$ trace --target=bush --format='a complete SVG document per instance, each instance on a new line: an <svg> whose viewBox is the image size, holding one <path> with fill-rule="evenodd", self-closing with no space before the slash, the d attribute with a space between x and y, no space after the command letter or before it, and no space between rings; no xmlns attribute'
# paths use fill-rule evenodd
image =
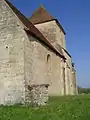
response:
<svg viewBox="0 0 90 120"><path fill-rule="evenodd" d="M85 93L86 94L90 93L90 88L84 88L78 87L78 93L80 94Z"/></svg>

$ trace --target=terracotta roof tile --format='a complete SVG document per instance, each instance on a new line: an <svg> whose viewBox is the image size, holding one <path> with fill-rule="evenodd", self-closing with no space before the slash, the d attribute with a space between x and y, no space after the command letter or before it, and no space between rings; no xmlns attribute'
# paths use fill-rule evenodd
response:
<svg viewBox="0 0 90 120"><path fill-rule="evenodd" d="M30 18L30 21L34 24L36 24L41 23L46 21L53 20L55 18L51 16L41 4L40 8L39 8L34 12Z"/></svg>

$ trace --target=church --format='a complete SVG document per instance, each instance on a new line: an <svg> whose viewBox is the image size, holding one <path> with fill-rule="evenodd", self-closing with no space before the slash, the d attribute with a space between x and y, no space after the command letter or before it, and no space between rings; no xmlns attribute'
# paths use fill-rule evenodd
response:
<svg viewBox="0 0 90 120"><path fill-rule="evenodd" d="M73 62L72 61L72 57L69 53L66 48L66 43L65 36L66 34L64 29L58 20L51 15L47 11L42 5L35 11L29 19L22 14L14 5L7 0L0 0L0 104L4 104L3 105L20 103L25 104L33 104L44 105L48 101L48 97L50 96L77 95L76 72Z"/></svg>

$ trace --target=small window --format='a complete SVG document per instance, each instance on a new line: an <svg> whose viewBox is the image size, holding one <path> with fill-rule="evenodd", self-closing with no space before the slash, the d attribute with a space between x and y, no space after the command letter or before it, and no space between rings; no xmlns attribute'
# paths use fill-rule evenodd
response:
<svg viewBox="0 0 90 120"><path fill-rule="evenodd" d="M50 54L48 54L47 57L47 62L51 61L50 60Z"/></svg>

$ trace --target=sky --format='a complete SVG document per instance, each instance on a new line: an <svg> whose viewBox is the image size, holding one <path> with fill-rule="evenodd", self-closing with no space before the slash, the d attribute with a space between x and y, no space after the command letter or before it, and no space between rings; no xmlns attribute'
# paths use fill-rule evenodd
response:
<svg viewBox="0 0 90 120"><path fill-rule="evenodd" d="M72 56L72 59L75 64L75 68L77 72L77 84L82 87L90 87L90 53L89 55L90 49L90 0L10 0L25 16L29 18L32 14L40 5L41 4L45 5L44 6L50 14L59 20L59 21L62 25L66 33L66 45L67 49Z"/></svg>

